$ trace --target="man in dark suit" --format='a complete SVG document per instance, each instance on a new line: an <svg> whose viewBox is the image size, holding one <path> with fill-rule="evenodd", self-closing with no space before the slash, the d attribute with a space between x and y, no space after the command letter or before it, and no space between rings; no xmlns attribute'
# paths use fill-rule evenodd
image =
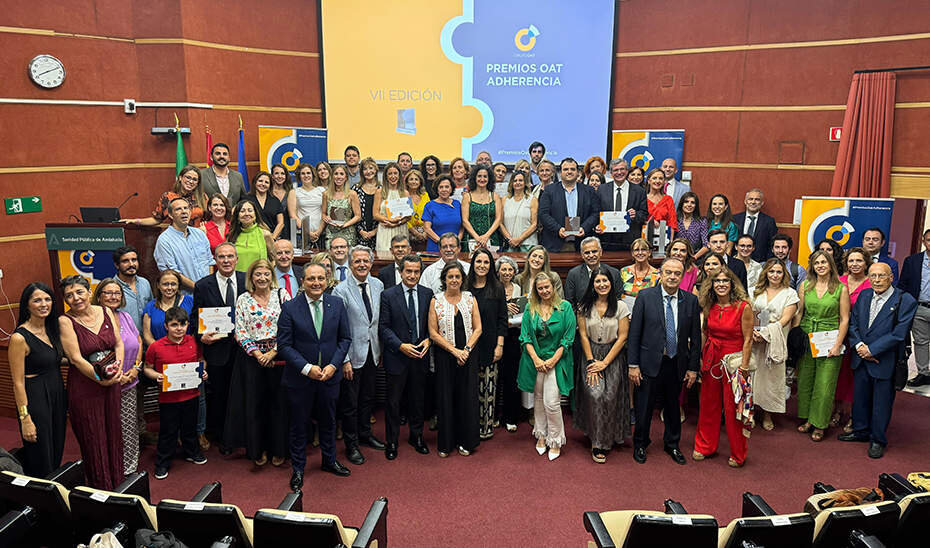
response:
<svg viewBox="0 0 930 548"><path fill-rule="evenodd" d="M401 283L404 257L410 253L411 249L408 237L404 234L398 234L391 239L391 251L395 259L394 263L383 266L378 272L377 278L382 281L385 290L398 284Z"/></svg>
<svg viewBox="0 0 930 548"><path fill-rule="evenodd" d="M873 262L879 262L887 264L891 269L893 276L893 284L897 286L899 269L897 261L883 252L885 244L885 233L878 227L867 228L863 234L862 245L866 252L870 254Z"/></svg>
<svg viewBox="0 0 930 548"><path fill-rule="evenodd" d="M541 239L541 243L549 252L570 251L577 251L580 240L587 235L591 235L598 222L599 207L596 193L592 188L584 184L578 184L580 171L577 162L568 156L560 164L561 183L551 184L544 189L539 197L538 218L543 227ZM576 236L567 236L565 226L567 217L580 217L580 233Z"/></svg>
<svg viewBox="0 0 930 548"><path fill-rule="evenodd" d="M771 249L772 238L777 234L777 226L774 218L760 211L764 204L764 194L760 189L754 188L746 193L744 202L746 210L733 216L733 221L736 225L738 234L747 234L753 237L755 248L751 256L752 260L762 263L773 256Z"/></svg>
<svg viewBox="0 0 930 548"><path fill-rule="evenodd" d="M869 441L868 457L881 458L887 445L886 431L890 421L895 394L894 377L896 363L902 354L917 307L917 302L911 295L892 286L893 276L890 266L883 263L874 263L868 272L871 289L863 290L851 311L849 325L849 345L856 351L852 354L851 367L854 375L853 420L853 432L837 437L842 441Z"/></svg>
<svg viewBox="0 0 930 548"><path fill-rule="evenodd" d="M303 282L304 296L284 302L278 322L277 341L279 355L286 361L281 384L286 388L290 405L290 449L292 466L291 489L296 492L301 490L306 461L307 429L311 414L315 414L319 427L319 436L322 459L321 469L339 476L349 476L351 471L336 460L335 437L335 415L340 383L343 375L342 365L352 340L346 310L341 298L323 294L326 287L326 270L322 265L311 264L306 267Z"/></svg>
<svg viewBox="0 0 930 548"><path fill-rule="evenodd" d="M657 397L661 394L664 400L664 415L667 419L679 416L678 400L683 379L691 387L696 380L700 365L701 337L700 310L696 296L679 289L685 266L678 259L666 259L661 266L660 284L640 291L634 305L629 331L628 351L630 382L638 388L635 398L634 460L642 465L646 460L646 448L650 442L649 434L653 412ZM679 448L681 425L679 420L665 420L664 444L665 450L677 464L684 465L686 461Z"/></svg>
<svg viewBox="0 0 930 548"><path fill-rule="evenodd" d="M918 303L912 329L914 355L917 367L917 375L907 383L908 387L915 388L926 385L930 385L930 228L923 233L922 240L925 248L924 252L916 253L906 258L902 267L898 287L912 296Z"/></svg>
<svg viewBox="0 0 930 548"><path fill-rule="evenodd" d="M383 362L387 375L387 407L385 415L386 459L391 460L396 459L400 426L400 414L402 399L407 398L406 410L409 423L409 442L420 454L428 454L429 450L423 438L425 381L429 361L428 352L430 345L427 323L430 302L433 296L433 290L418 284L423 263L418 255L407 255L402 260L402 282L383 291L379 323L379 334L382 342Z"/></svg>
<svg viewBox="0 0 930 548"><path fill-rule="evenodd" d="M230 170L228 166L230 158L229 147L224 143L215 143L211 150L213 166L209 166L200 171L202 187L208 198L219 192L228 198L230 204L234 206L241 200L246 197L246 191L242 176L238 171Z"/></svg>
<svg viewBox="0 0 930 548"><path fill-rule="evenodd" d="M568 272L564 287L564 298L571 303L573 307L579 303L587 290L592 274L601 264L602 249L600 240L594 236L590 236L581 241L581 252L584 263L574 267ZM622 280L619 270L607 264L602 264L610 274L618 300L622 295ZM580 340L577 336L576 343Z"/></svg>
<svg viewBox="0 0 930 548"><path fill-rule="evenodd" d="M275 241L273 250L275 265L275 269L274 273L277 280L278 287L287 291L290 297L294 298L300 290L303 278L303 268L299 265L293 264L294 250L293 245L290 240L283 239Z"/></svg>
<svg viewBox="0 0 930 548"><path fill-rule="evenodd" d="M611 160L609 165L613 183L602 185L596 190L599 202L599 211L626 211L629 216L629 230L624 233L602 233L599 226L594 229L599 234L605 249L610 251L619 250L628 250L633 240L640 236L643 223L649 218L646 194L642 187L627 182L628 166L625 160L618 158Z"/></svg>
<svg viewBox="0 0 930 548"><path fill-rule="evenodd" d="M203 308L226 307L230 309L231 321L235 322L235 306L238 296L246 291L245 273L234 270L237 264L237 253L234 244L225 242L218 245L215 250L216 272L197 281L194 286L191 325L197 339L201 342L208 378L206 384L207 434L219 443L221 454L227 455L231 452L225 445L222 439L224 428L231 375L238 345L232 332L222 334L208 333L201 335L195 333L199 324L199 310Z"/></svg>
<svg viewBox="0 0 930 548"><path fill-rule="evenodd" d="M745 265L742 260L727 254L727 245L728 239L727 232L722 229L714 229L708 232L708 247L711 252L722 255L727 266L741 282L745 291L747 286L747 273ZM707 255L703 256L706 260Z"/></svg>

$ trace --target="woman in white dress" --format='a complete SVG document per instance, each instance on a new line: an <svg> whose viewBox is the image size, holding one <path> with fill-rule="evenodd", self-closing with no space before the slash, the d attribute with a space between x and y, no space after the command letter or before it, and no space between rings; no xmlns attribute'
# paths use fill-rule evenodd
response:
<svg viewBox="0 0 930 548"><path fill-rule="evenodd" d="M788 350L784 347L792 320L797 311L799 299L798 293L789 286L789 278L784 264L780 259L772 258L763 265L758 282L753 292L752 305L758 322L753 334L753 358L757 366L752 383L754 402L763 410L762 427L766 430L772 430L775 426L772 414L785 412L786 397L785 366ZM776 331L780 326L780 336ZM775 343L776 348L770 348Z"/></svg>
<svg viewBox="0 0 930 548"><path fill-rule="evenodd" d="M322 216L322 206L323 194L326 188L311 164L301 164L296 171L300 184L289 196L289 201L293 201L288 208L291 218L295 219L299 225L308 227L308 232L303 234L304 248L322 249L322 241L321 237L325 228ZM306 225L302 224L306 218Z"/></svg>
<svg viewBox="0 0 930 548"><path fill-rule="evenodd" d="M528 193L528 176L526 172L520 171L514 171L510 178L507 194L503 207L503 220L501 230L504 240L504 245L509 249L515 251L525 251L537 244L537 220L538 198Z"/></svg>
<svg viewBox="0 0 930 548"><path fill-rule="evenodd" d="M379 225L376 236L375 251L390 251L392 238L397 235L408 235L407 223L410 219L410 215L402 217L389 217L386 207L387 201L409 197L401 182L401 172L399 166L394 162L390 162L385 166L383 185L375 191L373 217Z"/></svg>

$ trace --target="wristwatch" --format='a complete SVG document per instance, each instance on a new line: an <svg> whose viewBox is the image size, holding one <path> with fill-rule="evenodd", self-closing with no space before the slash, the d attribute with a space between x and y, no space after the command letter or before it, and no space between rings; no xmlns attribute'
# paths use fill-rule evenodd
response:
<svg viewBox="0 0 930 548"><path fill-rule="evenodd" d="M470 352L472 349L469 345L465 345L463 349L466 351Z"/></svg>

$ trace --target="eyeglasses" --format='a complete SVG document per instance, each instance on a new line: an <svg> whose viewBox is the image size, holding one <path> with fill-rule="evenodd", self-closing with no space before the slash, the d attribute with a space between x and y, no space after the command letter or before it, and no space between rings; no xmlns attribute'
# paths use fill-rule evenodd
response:
<svg viewBox="0 0 930 548"><path fill-rule="evenodd" d="M728 279L714 279L713 282L714 285L728 285L730 284L730 280Z"/></svg>
<svg viewBox="0 0 930 548"><path fill-rule="evenodd" d="M123 294L122 293L121 291L103 291L102 290L101 295L111 297L119 297Z"/></svg>
<svg viewBox="0 0 930 548"><path fill-rule="evenodd" d="M199 180L199 178L194 176L185 175L184 177L183 175L183 180L191 182L198 182Z"/></svg>

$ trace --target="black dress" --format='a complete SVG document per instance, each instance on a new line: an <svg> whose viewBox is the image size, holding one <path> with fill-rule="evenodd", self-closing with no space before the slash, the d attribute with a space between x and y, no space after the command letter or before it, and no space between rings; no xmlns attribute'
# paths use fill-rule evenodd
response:
<svg viewBox="0 0 930 548"><path fill-rule="evenodd" d="M361 230L370 231L375 229L378 223L375 222L373 217L374 203L374 194L368 194L362 188L361 183L352 188L358 195L360 204L361 220L356 225L359 231ZM367 246L373 250L375 249L376 237L368 238L362 238L359 232L357 244Z"/></svg>
<svg viewBox="0 0 930 548"><path fill-rule="evenodd" d="M508 324L507 305L503 290L499 290L497 295L493 294L486 284L484 287L471 289L478 306L482 327L482 332L476 344L473 354L478 366L479 416L479 434L482 439L489 439L493 434L494 409L498 380L498 363L493 361L498 337L506 337Z"/></svg>
<svg viewBox="0 0 930 548"><path fill-rule="evenodd" d="M438 452L449 453L458 446L471 452L479 445L477 368L476 360L470 355L464 366L459 366L455 357L437 345L435 352L436 380L437 386ZM462 350L467 342L463 318L461 314L456 311L454 321L455 347Z"/></svg>
<svg viewBox="0 0 930 548"><path fill-rule="evenodd" d="M269 231L273 233L277 225L277 214L283 214L282 204L280 200L269 192L266 195L264 208L258 201L257 197L250 195L246 198L253 203L258 211L263 221L267 226ZM287 226L287 220L285 217L285 226ZM284 237L279 234L279 238Z"/></svg>
<svg viewBox="0 0 930 548"><path fill-rule="evenodd" d="M23 336L29 348L29 353L25 358L25 374L38 376L25 378L25 389L28 401L29 413L36 429L36 442L23 441L23 448L18 455L26 475L43 478L60 466L64 449L66 429L67 399L60 369L63 354L50 346L25 328L21 327L14 331Z"/></svg>

